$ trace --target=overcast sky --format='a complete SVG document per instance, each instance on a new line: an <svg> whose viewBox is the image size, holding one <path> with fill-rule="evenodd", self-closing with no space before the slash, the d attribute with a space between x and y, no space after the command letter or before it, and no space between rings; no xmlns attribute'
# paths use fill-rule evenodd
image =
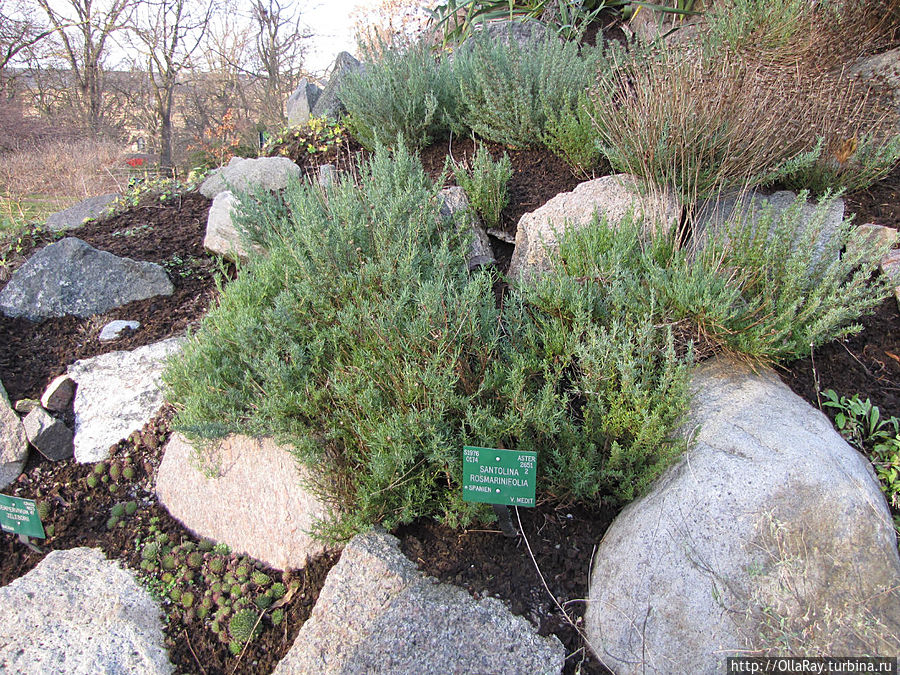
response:
<svg viewBox="0 0 900 675"><path fill-rule="evenodd" d="M352 12L359 7L373 6L378 3L373 0L306 0L303 16L305 22L315 34L311 41L306 57L307 69L316 72L321 71L331 65L338 52L345 50L355 54L356 45L352 30Z"/></svg>

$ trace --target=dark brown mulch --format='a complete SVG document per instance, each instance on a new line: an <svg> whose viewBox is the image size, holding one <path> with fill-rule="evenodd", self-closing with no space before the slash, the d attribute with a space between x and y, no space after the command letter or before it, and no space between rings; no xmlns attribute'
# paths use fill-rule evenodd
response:
<svg viewBox="0 0 900 675"><path fill-rule="evenodd" d="M11 399L38 398L47 384L76 360L116 350L133 349L181 333L207 312L215 297L214 279L217 272L216 259L204 251L202 244L210 201L197 193L190 193L164 203L139 206L107 220L92 222L68 233L98 248L118 255L161 264L166 270L175 288L173 294L133 302L104 314L86 319L69 316L33 323L23 318L13 319L0 314L0 378ZM108 343L100 343L97 338L104 324L115 319L140 321L141 327L130 336ZM37 247L49 243L43 238L21 252L20 263Z"/></svg>

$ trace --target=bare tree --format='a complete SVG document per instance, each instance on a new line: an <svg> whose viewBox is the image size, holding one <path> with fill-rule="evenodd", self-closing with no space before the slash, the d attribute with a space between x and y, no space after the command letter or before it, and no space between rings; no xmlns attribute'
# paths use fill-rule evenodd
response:
<svg viewBox="0 0 900 675"><path fill-rule="evenodd" d="M7 70L11 62L45 38L52 34L54 29L42 24L35 16L34 7L24 0L0 0L0 87L5 82L8 76Z"/></svg>
<svg viewBox="0 0 900 675"><path fill-rule="evenodd" d="M136 6L130 29L143 56L143 61L152 95L158 139L159 162L161 170L171 173L174 166L173 153L173 113L175 102L175 90L182 73L191 67L191 59L202 43L214 5L206 0L145 0Z"/></svg>
<svg viewBox="0 0 900 675"><path fill-rule="evenodd" d="M104 62L110 37L126 25L127 14L136 0L67 0L50 3L50 0L36 0L49 21L61 44L61 56L70 70L70 74L78 94L76 101L81 109L83 119L93 133L100 133L103 126Z"/></svg>

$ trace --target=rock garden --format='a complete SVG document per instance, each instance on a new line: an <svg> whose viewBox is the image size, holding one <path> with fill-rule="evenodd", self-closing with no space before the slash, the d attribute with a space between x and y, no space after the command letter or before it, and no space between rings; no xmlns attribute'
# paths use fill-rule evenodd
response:
<svg viewBox="0 0 900 675"><path fill-rule="evenodd" d="M237 158L192 181L144 179L125 195L97 197L19 233L0 247L0 560L0 671L20 673L722 673L730 656L900 656L900 248L900 15L895 3L721 2L686 16L643 8L628 21L564 20L469 22L445 12L429 41L340 55L324 91L304 81L287 103L291 124L256 158ZM493 508L470 495L464 446L536 457L536 505ZM43 536L21 534L14 524L39 520Z"/></svg>

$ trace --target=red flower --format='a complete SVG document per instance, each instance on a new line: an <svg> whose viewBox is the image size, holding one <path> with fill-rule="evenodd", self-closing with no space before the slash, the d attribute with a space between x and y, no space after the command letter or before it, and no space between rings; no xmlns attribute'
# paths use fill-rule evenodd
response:
<svg viewBox="0 0 900 675"><path fill-rule="evenodd" d="M126 160L126 163L130 166L134 168L141 166L145 163L145 159L143 158L136 157Z"/></svg>

